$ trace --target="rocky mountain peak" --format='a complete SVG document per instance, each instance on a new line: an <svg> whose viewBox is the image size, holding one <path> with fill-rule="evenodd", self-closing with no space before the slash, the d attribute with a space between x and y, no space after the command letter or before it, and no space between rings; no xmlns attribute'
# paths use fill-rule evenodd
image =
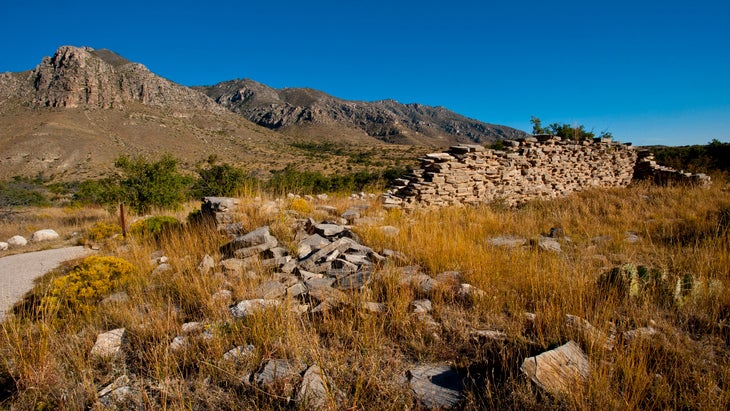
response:
<svg viewBox="0 0 730 411"><path fill-rule="evenodd" d="M218 105L202 94L153 74L142 64L134 63L109 50L104 49L98 50L88 47L61 46L52 57L45 57L37 67L29 72L20 87L30 91L15 93L21 96L30 95L28 103L35 107L104 109L123 108L125 104L133 102L176 110L190 110L199 109L217 112L224 111Z"/></svg>

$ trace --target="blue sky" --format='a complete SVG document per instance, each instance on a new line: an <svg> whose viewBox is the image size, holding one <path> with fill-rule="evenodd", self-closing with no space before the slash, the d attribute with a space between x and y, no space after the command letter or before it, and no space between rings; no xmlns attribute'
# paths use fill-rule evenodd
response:
<svg viewBox="0 0 730 411"><path fill-rule="evenodd" d="M582 124L596 132L608 130L620 141L642 145L657 144L674 145L707 143L714 138L730 142L730 0L660 1L474 1L470 0L278 1L127 1L119 3L77 0L24 2L7 0L0 7L0 72L30 70L62 44L107 48L144 65L156 73L184 85L204 85L237 78L249 78L276 87L312 87L342 98L369 101L390 98L400 101L442 106L476 119L531 131L530 116L537 116L546 124L554 122Z"/></svg>

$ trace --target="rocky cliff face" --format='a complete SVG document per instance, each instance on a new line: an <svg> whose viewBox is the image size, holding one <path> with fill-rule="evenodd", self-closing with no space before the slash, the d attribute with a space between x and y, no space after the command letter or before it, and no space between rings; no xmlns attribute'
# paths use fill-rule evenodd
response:
<svg viewBox="0 0 730 411"><path fill-rule="evenodd" d="M203 110L217 112L224 111L211 100L200 93L167 80L152 73L141 64L133 63L110 51L65 46L58 49L52 57L45 57L35 69L24 73L6 73L0 79L0 95L18 97L25 103L35 107L108 109L113 108L121 108L127 103L138 102L151 106L162 107L174 110Z"/></svg>
<svg viewBox="0 0 730 411"><path fill-rule="evenodd" d="M195 88L204 92L218 103L260 125L273 129L315 124L337 124L362 130L368 135L390 143L424 143L436 145L445 145L459 143L486 143L498 140L526 137L526 133L509 127L489 124L465 117L441 107L433 107L417 104L402 104L392 100L373 102L364 102L343 100L315 90L302 88L274 89L251 80L245 79L225 82L209 87Z"/></svg>

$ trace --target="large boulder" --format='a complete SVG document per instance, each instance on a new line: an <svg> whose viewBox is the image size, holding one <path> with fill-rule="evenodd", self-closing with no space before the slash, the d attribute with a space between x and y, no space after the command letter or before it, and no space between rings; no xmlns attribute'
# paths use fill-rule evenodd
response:
<svg viewBox="0 0 730 411"><path fill-rule="evenodd" d="M50 241L59 239L60 237L58 233L54 230L50 229L44 229L36 231L32 234L31 239L32 242Z"/></svg>
<svg viewBox="0 0 730 411"><path fill-rule="evenodd" d="M27 245L27 241L24 237L19 235L16 235L7 240L7 243L11 246L23 246Z"/></svg>

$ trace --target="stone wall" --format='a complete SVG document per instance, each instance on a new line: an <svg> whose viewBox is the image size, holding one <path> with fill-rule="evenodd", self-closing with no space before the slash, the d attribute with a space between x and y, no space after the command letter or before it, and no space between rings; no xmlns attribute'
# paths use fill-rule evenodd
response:
<svg viewBox="0 0 730 411"><path fill-rule="evenodd" d="M547 135L541 135L520 140L506 141L508 147L504 150L495 150L476 145L459 145L451 147L448 152L427 154L421 161L421 166L396 181L392 190L384 195L385 207L399 207L408 208L501 202L514 206L535 199L548 199L565 196L574 192L593 187L625 187L635 178L635 169L639 156L635 147L605 139L578 142ZM647 162L643 173L636 178L653 178L660 170ZM673 170L679 178L695 178L688 177Z"/></svg>

